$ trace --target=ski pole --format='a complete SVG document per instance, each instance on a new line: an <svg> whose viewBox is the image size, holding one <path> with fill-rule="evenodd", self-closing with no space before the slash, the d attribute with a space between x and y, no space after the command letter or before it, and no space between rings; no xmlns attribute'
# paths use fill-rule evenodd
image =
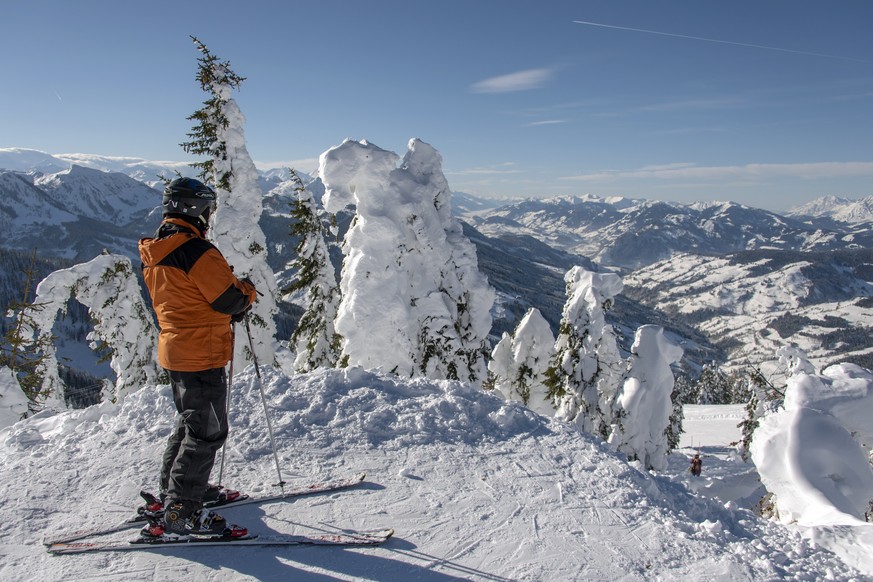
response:
<svg viewBox="0 0 873 582"><path fill-rule="evenodd" d="M256 356L251 333L248 312L244 317L245 326L247 334L252 357L255 369L258 386L265 413L266 422L279 481L276 485L280 487L284 496L284 482L282 478L277 452L265 396L263 388L263 384L259 368L259 364Z"/></svg>
<svg viewBox="0 0 873 582"><path fill-rule="evenodd" d="M229 433L230 399L230 391L232 386L234 371L235 334L235 323L231 320L231 348L231 357L229 365L229 369L227 382L226 399L226 422L228 425L228 435ZM222 485L223 479L223 475L226 453L227 437L222 445L220 468L218 484Z"/></svg>

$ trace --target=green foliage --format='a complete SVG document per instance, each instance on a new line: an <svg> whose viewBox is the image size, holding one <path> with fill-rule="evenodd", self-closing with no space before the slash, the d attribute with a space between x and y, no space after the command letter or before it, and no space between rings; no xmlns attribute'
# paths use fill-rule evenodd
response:
<svg viewBox="0 0 873 582"><path fill-rule="evenodd" d="M0 366L8 367L13 371L28 402L28 415L39 411L49 394L43 386L45 353L53 345L55 338L49 334L40 334L34 339L33 335L36 325L32 314L43 310L46 306L27 301L33 281L36 251L34 251L29 268L26 271L25 287L22 301L13 303L7 306L8 312L13 314L14 324L7 330L0 345Z"/></svg>
<svg viewBox="0 0 873 582"><path fill-rule="evenodd" d="M698 386L694 380L686 373L679 373L675 375L674 389L678 392L678 397L680 402L686 404L693 404L697 403L700 395Z"/></svg>
<svg viewBox="0 0 873 582"><path fill-rule="evenodd" d="M749 460L751 443L755 432L760 423L760 419L766 414L778 408L784 400L784 389L780 390L776 387L756 368L751 368L746 376L748 389L750 395L746 405L746 418L737 425L741 430L741 439L738 444L741 456L744 460Z"/></svg>
<svg viewBox="0 0 873 582"><path fill-rule="evenodd" d="M667 438L668 449L668 453L672 451L678 447L681 435L684 431L683 426L683 420L684 416L682 402L682 391L684 387L675 381L671 396L672 408L668 426L665 430L665 434Z"/></svg>
<svg viewBox="0 0 873 582"><path fill-rule="evenodd" d="M686 375L681 375L676 379L681 388L680 397L684 403L712 404L746 404L751 396L747 372L736 370L729 373L723 372L717 364L713 362L704 366L699 376L692 380Z"/></svg>
<svg viewBox="0 0 873 582"><path fill-rule="evenodd" d="M301 352L305 352L305 364L298 361L297 368L302 371L335 365L341 351L342 337L334 331L333 325L339 293L328 254L325 239L326 230L318 211L298 174L293 169L289 169L297 196L291 204L291 213L294 220L291 227L291 235L297 238L296 255L292 265L296 270L295 279L282 291L286 293L307 292L307 307L291 337L291 343Z"/></svg>
<svg viewBox="0 0 873 582"><path fill-rule="evenodd" d="M579 350L582 342L572 325L567 320L562 320L559 326L559 338L564 335L567 339L567 346L562 350L557 351L552 357L551 364L546 372L545 384L548 390L547 395L554 402L568 393L568 389L576 387L570 385L571 378L563 366L565 357L569 357L571 361L570 369L575 369L579 363Z"/></svg>
<svg viewBox="0 0 873 582"><path fill-rule="evenodd" d="M518 369L516 377L513 381L514 387L516 392L522 399L523 404L528 405L530 400L530 396L531 390L530 386L534 379L534 372L532 368L523 362Z"/></svg>
<svg viewBox="0 0 873 582"><path fill-rule="evenodd" d="M219 176L215 176L215 159L227 160L227 145L217 137L219 128L228 128L229 122L223 110L227 99L218 89L223 86L239 89L245 78L238 75L231 70L229 61L222 61L210 52L200 40L192 36L193 41L202 55L198 60L198 69L196 77L202 90L211 96L203 102L203 107L186 119L196 122L192 130L188 133L189 141L180 144L185 152L197 155L204 155L208 159L190 164L200 169L198 177L206 183L211 183L226 191L230 190L231 171Z"/></svg>

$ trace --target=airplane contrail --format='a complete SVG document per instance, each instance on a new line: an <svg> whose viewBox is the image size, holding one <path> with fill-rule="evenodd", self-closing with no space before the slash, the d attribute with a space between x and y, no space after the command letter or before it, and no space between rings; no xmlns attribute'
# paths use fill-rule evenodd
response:
<svg viewBox="0 0 873 582"><path fill-rule="evenodd" d="M687 35L650 30L598 23L586 21L574 20L573 23L584 25L658 35L702 41L776 51L797 54L866 63L873 63L873 61L850 57L826 54L769 46L716 39Z"/></svg>

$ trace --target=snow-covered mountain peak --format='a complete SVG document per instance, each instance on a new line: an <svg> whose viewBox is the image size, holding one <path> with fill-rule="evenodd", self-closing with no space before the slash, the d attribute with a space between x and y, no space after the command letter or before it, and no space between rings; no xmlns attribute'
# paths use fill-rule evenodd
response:
<svg viewBox="0 0 873 582"><path fill-rule="evenodd" d="M43 151L25 148L0 148L0 169L8 170L18 172L28 172L53 173L61 171L69 167L70 164L62 160Z"/></svg>
<svg viewBox="0 0 873 582"><path fill-rule="evenodd" d="M45 192L59 205L72 214L89 218L97 218L119 224L125 224L150 211L160 203L159 195L155 190L123 173L109 173L73 164L69 169L36 178L34 184Z"/></svg>
<svg viewBox="0 0 873 582"><path fill-rule="evenodd" d="M792 215L813 216L828 216L837 210L853 202L849 199L832 195L826 195L805 204L792 208L788 213Z"/></svg>
<svg viewBox="0 0 873 582"><path fill-rule="evenodd" d="M828 195L792 209L787 215L798 217L829 218L836 221L852 224L865 223L873 221L873 196L853 200L832 195Z"/></svg>

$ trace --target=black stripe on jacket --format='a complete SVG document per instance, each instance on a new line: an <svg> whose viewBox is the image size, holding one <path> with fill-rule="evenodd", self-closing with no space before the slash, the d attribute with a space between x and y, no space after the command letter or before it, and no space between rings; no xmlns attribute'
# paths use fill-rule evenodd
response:
<svg viewBox="0 0 873 582"><path fill-rule="evenodd" d="M213 309L224 314L233 315L242 312L245 308L249 306L249 296L239 289L235 285L231 284L228 289L210 304Z"/></svg>

